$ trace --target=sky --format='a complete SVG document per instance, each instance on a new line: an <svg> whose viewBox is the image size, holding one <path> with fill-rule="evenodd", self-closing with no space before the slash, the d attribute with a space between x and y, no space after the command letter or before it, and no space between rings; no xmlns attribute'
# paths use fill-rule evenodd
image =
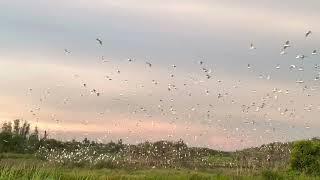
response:
<svg viewBox="0 0 320 180"><path fill-rule="evenodd" d="M306 2L295 0L278 1L274 0L228 0L224 1L210 0L52 0L38 1L2 0L0 4L0 122L18 119L27 120L41 129L50 131L50 137L64 140L89 138L103 142L120 139L127 143L137 143L145 141L170 140L182 139L191 146L198 146L224 150L236 150L276 141L284 142L320 136L318 131L320 124L318 117L320 112L319 93L319 55L312 55L313 50L320 51L319 1L313 0ZM291 42L284 55L280 54L287 39ZM295 57L301 54L307 56L302 60ZM304 36L309 29L313 33L307 37ZM97 37L104 42L101 46L97 41ZM254 47L250 50L251 42Z"/></svg>

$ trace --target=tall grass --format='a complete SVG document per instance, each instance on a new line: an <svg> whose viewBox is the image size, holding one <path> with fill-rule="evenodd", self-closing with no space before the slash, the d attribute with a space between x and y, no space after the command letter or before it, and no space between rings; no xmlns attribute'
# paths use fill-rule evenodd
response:
<svg viewBox="0 0 320 180"><path fill-rule="evenodd" d="M251 179L258 180L276 180L297 179L301 180L308 179L320 179L320 177L308 177L304 175L293 174L281 172L265 171L260 174L254 175L227 175L217 172L204 172L185 170L161 169L140 170L136 171L102 169L98 170L80 169L79 168L73 169L68 169L61 167L30 166L26 164L17 166L2 165L1 163L0 168L0 180L30 180L92 180L238 180L247 180Z"/></svg>
<svg viewBox="0 0 320 180"><path fill-rule="evenodd" d="M170 168L165 169L150 168L121 168L112 166L105 163L110 161L97 161L102 164L78 166L78 164L62 163L58 163L54 161L43 160L36 156L32 155L28 155L5 153L7 154L0 154L0 180L34 180L110 180L191 180L247 180L251 179L258 180L278 180L297 179L301 180L308 179L320 179L320 177L311 177L284 169L265 170L261 169L241 168L222 166L217 166L213 168L198 169ZM210 157L210 163L221 164L221 162L233 162L229 159L224 159L220 157ZM60 156L63 157L69 157L66 159L76 160L79 162L77 158L73 158L78 156ZM91 163L96 161L89 161L85 159L84 163ZM61 158L56 159L61 160Z"/></svg>

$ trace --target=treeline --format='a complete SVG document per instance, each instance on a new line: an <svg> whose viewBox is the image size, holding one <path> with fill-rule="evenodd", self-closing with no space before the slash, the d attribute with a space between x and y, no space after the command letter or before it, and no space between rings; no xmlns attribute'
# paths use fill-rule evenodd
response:
<svg viewBox="0 0 320 180"><path fill-rule="evenodd" d="M174 168L178 167L193 168L215 166L217 165L208 161L210 156L231 156L231 153L218 151L207 148L200 148L188 147L186 143L182 140L175 142L167 141L149 142L145 142L135 145L123 143L121 139L115 142L111 141L108 143L99 143L85 138L81 141L71 140L73 141L61 141L54 139L50 139L46 130L43 134L39 134L39 130L36 126L32 131L30 125L27 121L15 120L16 121L3 123L0 135L0 153L13 153L32 154L41 159L65 165L76 166L88 166L110 168L119 168L156 167L170 167Z"/></svg>
<svg viewBox="0 0 320 180"><path fill-rule="evenodd" d="M40 146L42 141L46 138L45 134L40 140L38 128L36 126L33 131L30 130L31 126L30 125L27 121L22 121L18 119L11 122L7 122L3 123L0 134L0 152L26 153L34 153Z"/></svg>
<svg viewBox="0 0 320 180"><path fill-rule="evenodd" d="M111 141L111 142L107 144L98 143L94 141L90 141L86 138L81 142L74 140L67 142L60 141L53 139L48 138L48 134L46 130L41 136L39 130L37 126L31 131L31 124L25 121L17 119L12 122L4 122L2 125L0 135L0 153L27 153L32 154L36 152L41 148L45 148L49 150L56 150L60 149L62 150L71 151L82 148L87 146L94 147L98 153L116 153L121 151L121 149L124 149L124 145L120 139L117 143Z"/></svg>
<svg viewBox="0 0 320 180"><path fill-rule="evenodd" d="M45 130L43 135L39 135L39 130L36 126L32 131L30 123L18 119L11 122L7 122L3 123L0 134L0 152L27 153L34 153L38 151L40 147L49 150L57 150L72 151L86 147L94 150L96 154L117 153L125 153L129 154L133 157L148 156L148 158L155 159L176 155L180 158L194 156L201 156L225 153L206 148L190 148L181 140L176 142L164 141L160 141L152 143L148 142L141 143L137 145L124 144L121 139L116 142L111 141L106 144L88 140L86 137L80 142L75 140L64 142L48 138L48 134Z"/></svg>

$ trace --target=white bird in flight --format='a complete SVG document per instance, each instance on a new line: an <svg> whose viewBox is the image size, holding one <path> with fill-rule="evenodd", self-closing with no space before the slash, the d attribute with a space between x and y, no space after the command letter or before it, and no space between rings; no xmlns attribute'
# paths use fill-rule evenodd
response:
<svg viewBox="0 0 320 180"><path fill-rule="evenodd" d="M64 49L64 50L66 54L70 54L71 53L68 49Z"/></svg>
<svg viewBox="0 0 320 180"><path fill-rule="evenodd" d="M280 53L280 55L284 55L288 53L283 49Z"/></svg>
<svg viewBox="0 0 320 180"><path fill-rule="evenodd" d="M306 38L312 34L312 31L309 30L305 35Z"/></svg>
<svg viewBox="0 0 320 180"><path fill-rule="evenodd" d="M296 66L294 65L290 65L290 68L291 70L296 68Z"/></svg>
<svg viewBox="0 0 320 180"><path fill-rule="evenodd" d="M253 50L257 48L253 45L253 44L252 42L250 45L250 48L248 49Z"/></svg>
<svg viewBox="0 0 320 180"><path fill-rule="evenodd" d="M290 42L291 41L287 40L284 45L283 47L284 51L286 48L292 47L290 46Z"/></svg>
<svg viewBox="0 0 320 180"><path fill-rule="evenodd" d="M96 38L96 41L102 46L103 45L103 41L99 38Z"/></svg>
<svg viewBox="0 0 320 180"><path fill-rule="evenodd" d="M317 50L313 50L312 55L317 55Z"/></svg>
<svg viewBox="0 0 320 180"><path fill-rule="evenodd" d="M306 56L304 55L297 55L296 58L297 59L305 60L303 59L306 58Z"/></svg>
<svg viewBox="0 0 320 180"><path fill-rule="evenodd" d="M152 67L152 64L150 62L146 62L146 64L150 67Z"/></svg>
<svg viewBox="0 0 320 180"><path fill-rule="evenodd" d="M296 83L301 84L305 82L302 80L297 80Z"/></svg>

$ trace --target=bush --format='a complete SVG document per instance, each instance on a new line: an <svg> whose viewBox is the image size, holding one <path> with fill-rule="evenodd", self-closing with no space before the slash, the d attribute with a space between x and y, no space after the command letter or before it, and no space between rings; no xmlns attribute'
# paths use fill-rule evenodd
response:
<svg viewBox="0 0 320 180"><path fill-rule="evenodd" d="M293 147L291 156L290 165L292 169L293 170L305 173L311 175L320 175L320 141L316 140L312 141L300 141L295 143Z"/></svg>
<svg viewBox="0 0 320 180"><path fill-rule="evenodd" d="M284 178L282 175L277 172L272 171L268 170L262 172L262 176L264 180L283 180Z"/></svg>

